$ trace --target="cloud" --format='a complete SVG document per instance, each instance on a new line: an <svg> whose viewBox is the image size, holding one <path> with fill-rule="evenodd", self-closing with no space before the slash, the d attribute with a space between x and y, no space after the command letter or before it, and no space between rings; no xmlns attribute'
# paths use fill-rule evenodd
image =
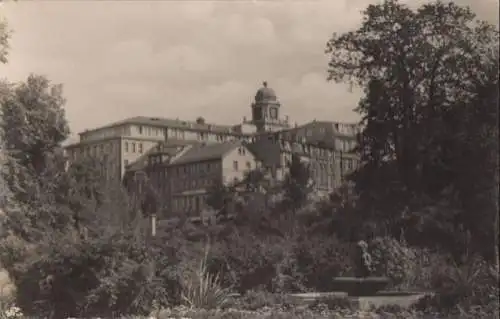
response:
<svg viewBox="0 0 500 319"><path fill-rule="evenodd" d="M53 82L63 83L67 100L66 113L73 131L79 131L129 116L146 115L193 119L201 115L209 121L231 124L250 114L250 104L262 81L266 79L276 91L282 101L282 113L289 115L291 121L303 122L316 118L353 122L358 117L352 110L356 105L360 95L358 91L351 93L346 86L326 82L327 57L324 53L325 44L332 32L344 32L360 24L360 12L371 0L319 1L177 1L63 1L39 2L33 1L6 3L2 8L14 32L9 64L0 66L0 73L13 81L25 79L30 72L46 74ZM467 0L473 9L486 18L496 16L498 0ZM414 3L421 0L409 0Z"/></svg>

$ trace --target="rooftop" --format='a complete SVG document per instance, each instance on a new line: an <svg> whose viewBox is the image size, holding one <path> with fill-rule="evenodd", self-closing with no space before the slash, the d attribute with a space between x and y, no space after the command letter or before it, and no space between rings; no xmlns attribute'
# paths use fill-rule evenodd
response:
<svg viewBox="0 0 500 319"><path fill-rule="evenodd" d="M136 116L119 121L100 127L92 129L79 133L80 135L108 128L116 127L127 124L143 125L154 126L164 128L175 128L187 130L200 131L210 131L218 133L229 133L234 134L239 132L234 132L233 125L223 125L206 123L202 121L189 121L177 119L162 118L154 117Z"/></svg>
<svg viewBox="0 0 500 319"><path fill-rule="evenodd" d="M193 141L175 140L170 140L167 142L160 142L154 147L150 149L133 162L125 168L129 171L135 171L140 170L147 166L149 157L156 154L162 154L172 156L174 156L179 153L180 149L182 149L187 146L198 143Z"/></svg>
<svg viewBox="0 0 500 319"><path fill-rule="evenodd" d="M227 153L243 144L239 141L227 141L229 142L218 143L202 144L194 145L182 155L174 160L171 164L185 164L198 162L202 161L213 160L221 158Z"/></svg>

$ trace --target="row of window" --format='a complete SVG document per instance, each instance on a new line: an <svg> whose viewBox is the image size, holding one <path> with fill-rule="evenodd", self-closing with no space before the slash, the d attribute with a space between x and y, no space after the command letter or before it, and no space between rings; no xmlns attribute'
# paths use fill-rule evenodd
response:
<svg viewBox="0 0 500 319"><path fill-rule="evenodd" d="M243 156L244 155L246 154L246 149L243 147L239 147L238 150L238 154Z"/></svg>
<svg viewBox="0 0 500 319"><path fill-rule="evenodd" d="M210 133L204 132L198 132L197 135L197 139L200 141L212 141L223 142L228 140L229 139L228 136L217 134Z"/></svg>
<svg viewBox="0 0 500 319"><path fill-rule="evenodd" d="M180 192L188 190L195 190L204 188L204 189L212 187L214 184L214 180L212 179L205 179L199 178L197 179L183 180L179 180L174 183L172 183L173 191L174 192Z"/></svg>
<svg viewBox="0 0 500 319"><path fill-rule="evenodd" d="M193 134L192 139L196 139L199 141L212 141L223 142L229 139L229 136L221 134L217 134L206 132L194 132L186 130L174 128L161 128L145 126L138 126L137 129L139 135L148 136L159 136L170 137L182 140L186 139L186 134Z"/></svg>
<svg viewBox="0 0 500 319"><path fill-rule="evenodd" d="M356 146L356 142L352 140L345 140L339 139L337 145L338 143L337 147L340 151L345 152L349 152L353 150Z"/></svg>
<svg viewBox="0 0 500 319"><path fill-rule="evenodd" d="M134 153L138 152L139 153L143 153L143 143L137 142L139 143L134 142L128 143L130 142L125 142L124 145L124 152L127 153L129 152Z"/></svg>
<svg viewBox="0 0 500 319"><path fill-rule="evenodd" d="M220 164L216 162L208 162L206 163L198 163L187 165L175 167L175 169L171 172L177 177L183 177L183 175L206 174L210 173L218 169L220 169Z"/></svg>
<svg viewBox="0 0 500 319"><path fill-rule="evenodd" d="M164 129L155 127L145 126L147 127L142 126L138 126L138 131L140 135L155 136L162 136L164 131Z"/></svg>
<svg viewBox="0 0 500 319"><path fill-rule="evenodd" d="M356 169L356 165L357 161L353 159L347 158L341 160L341 170L344 171L351 171L355 169Z"/></svg>
<svg viewBox="0 0 500 319"><path fill-rule="evenodd" d="M360 129L360 127L354 124L335 123L335 129L339 132L343 134L353 135L359 133Z"/></svg>
<svg viewBox="0 0 500 319"><path fill-rule="evenodd" d="M202 210L205 206L207 195L200 195L196 196L186 196L175 198L173 199L172 204L172 209L177 212L187 211L198 212Z"/></svg>
<svg viewBox="0 0 500 319"><path fill-rule="evenodd" d="M317 188L324 189L332 189L334 188L335 180L335 175L331 174L328 174L320 173L317 171L310 177L312 177L315 183Z"/></svg>
<svg viewBox="0 0 500 319"><path fill-rule="evenodd" d="M280 144L284 151L291 152L293 151L296 152L310 155L312 157L326 157L331 158L335 155L333 149L331 149L316 147L312 145L304 143L285 141L287 140L280 140ZM277 137L275 136L269 136L268 139L274 142L278 142Z"/></svg>
<svg viewBox="0 0 500 319"><path fill-rule="evenodd" d="M130 135L130 127L126 127L122 126L123 127L116 127L103 129L95 131L87 132L83 132L80 137L81 141L96 140L97 140L110 137L121 136L125 136Z"/></svg>
<svg viewBox="0 0 500 319"><path fill-rule="evenodd" d="M239 169L239 161L233 161L233 170L238 171ZM251 162L247 161L245 164L245 168L246 170L250 170L252 167Z"/></svg>
<svg viewBox="0 0 500 319"><path fill-rule="evenodd" d="M98 144L85 146L79 149L76 149L68 150L68 154L72 159L76 159L79 155L97 157L102 155L109 154L114 152L115 148L113 143L100 143L102 144Z"/></svg>

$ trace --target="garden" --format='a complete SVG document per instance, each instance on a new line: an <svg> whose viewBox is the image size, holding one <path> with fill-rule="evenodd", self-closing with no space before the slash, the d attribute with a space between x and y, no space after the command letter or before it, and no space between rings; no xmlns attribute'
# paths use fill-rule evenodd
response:
<svg viewBox="0 0 500 319"><path fill-rule="evenodd" d="M498 318L499 301L498 278L498 30L493 26L481 21L466 7L436 1L413 9L396 1L389 0L366 7L360 29L333 35L327 44L329 80L360 85L365 91L356 110L363 117L358 150L362 163L327 199L316 197L310 182L314 169L293 155L283 181L273 182L265 168L250 172L236 185L218 185L210 190L208 203L217 213L217 223L198 223L184 216L166 224L171 216L162 210L155 185L148 182L140 193L130 193L120 184L103 177L99 159L85 157L68 163L61 143L69 136L61 88L43 76L31 75L24 83L0 83L2 162L0 176L0 263L5 272L1 282L0 318L174 318L211 319L436 318ZM156 232L150 230L152 214L161 216ZM0 34L0 55L9 38Z"/></svg>

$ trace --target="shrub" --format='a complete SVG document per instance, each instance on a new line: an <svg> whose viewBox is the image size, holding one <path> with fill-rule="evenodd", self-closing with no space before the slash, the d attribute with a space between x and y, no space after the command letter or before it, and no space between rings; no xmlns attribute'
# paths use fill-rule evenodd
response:
<svg viewBox="0 0 500 319"><path fill-rule="evenodd" d="M323 310L324 305L328 310L339 311L345 310L354 311L356 307L352 300L347 297L331 296L327 296L329 297L324 297L316 299L313 303L309 305L309 308L315 310Z"/></svg>
<svg viewBox="0 0 500 319"><path fill-rule="evenodd" d="M376 308L375 312L378 314L382 315L387 314L402 314L406 312L407 310L403 307L397 304L387 304L389 305L384 305Z"/></svg>
<svg viewBox="0 0 500 319"><path fill-rule="evenodd" d="M223 275L222 281L225 286L233 287L238 292L242 294L249 290L262 289L272 292L276 291L281 292L288 290L301 290L295 287L300 283L300 279L296 271L294 257L291 253L291 247L290 243L278 237L270 237L262 239L248 233L234 233L228 237L226 241L217 246L210 258L210 270L216 270Z"/></svg>
<svg viewBox="0 0 500 319"><path fill-rule="evenodd" d="M432 281L436 291L436 295L429 295L419 301L414 307L419 310L444 313L448 313L454 315L461 315L475 313L478 317L482 313L492 315L498 310L498 299L499 295L498 284L498 274L494 268L486 263L480 256L469 256L461 264L451 261L446 265L438 265Z"/></svg>
<svg viewBox="0 0 500 319"><path fill-rule="evenodd" d="M376 237L369 245L369 252L372 256L372 260L376 275L386 276L390 279L393 286L399 288L407 288L414 277L418 267L417 262L417 255L415 250L395 239L390 237Z"/></svg>
<svg viewBox="0 0 500 319"><path fill-rule="evenodd" d="M287 295L283 294L270 293L265 291L258 291L252 290L247 292L238 299L237 305L241 308L245 310L257 310L261 309L266 308L278 307L282 309L289 309L293 306L293 302Z"/></svg>
<svg viewBox="0 0 500 319"><path fill-rule="evenodd" d="M316 291L325 292L331 291L332 287L332 279L335 277L352 275L353 267L352 257L353 249L351 244L341 242L333 236L310 236L297 241L294 251L298 265L299 271L302 274L305 286Z"/></svg>
<svg viewBox="0 0 500 319"><path fill-rule="evenodd" d="M105 237L83 240L68 234L54 236L38 246L35 254L26 262L25 273L17 282L17 301L24 313L41 317L48 316L55 318L62 318L84 316L112 316L128 314L146 315L150 313L156 300L162 307L169 303L169 291L175 291L176 281L163 273L169 266L165 259L154 259L150 251L143 241L138 241L131 234L117 233Z"/></svg>
<svg viewBox="0 0 500 319"><path fill-rule="evenodd" d="M266 307L271 307L275 305L273 295L267 292L263 291L249 290L242 296L238 300L237 305L243 309L248 310L257 310Z"/></svg>
<svg viewBox="0 0 500 319"><path fill-rule="evenodd" d="M377 237L370 243L369 248L375 270L375 274L388 277L391 281L391 287L397 289L424 290L431 290L435 288L436 272L447 268L450 261L449 256L434 252L426 248L412 247L408 246L405 242L389 237Z"/></svg>

